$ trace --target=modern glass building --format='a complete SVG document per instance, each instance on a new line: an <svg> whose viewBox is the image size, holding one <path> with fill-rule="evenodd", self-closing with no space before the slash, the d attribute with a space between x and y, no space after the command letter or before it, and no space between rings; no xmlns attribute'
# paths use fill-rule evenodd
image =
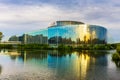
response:
<svg viewBox="0 0 120 80"><path fill-rule="evenodd" d="M53 46L61 44L70 45L88 44L106 44L107 42L107 29L101 26L93 25L86 24L82 22L74 21L57 21L55 22L49 27L45 29L40 30L26 33L24 35L20 36L18 37L20 38L11 39L12 37L8 40L14 40L16 39L20 41L25 44L30 44L34 43L41 44L48 44Z"/></svg>

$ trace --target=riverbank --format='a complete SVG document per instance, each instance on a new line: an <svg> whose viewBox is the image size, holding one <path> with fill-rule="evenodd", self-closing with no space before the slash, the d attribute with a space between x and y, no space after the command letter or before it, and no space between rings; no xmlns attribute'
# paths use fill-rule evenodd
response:
<svg viewBox="0 0 120 80"><path fill-rule="evenodd" d="M54 79L49 72L49 75L47 72L46 75L44 71L44 73L38 72L30 72L32 73L28 72L23 72L21 73L9 74L1 76L0 77L1 80L56 80L58 79L54 77Z"/></svg>
<svg viewBox="0 0 120 80"><path fill-rule="evenodd" d="M72 51L77 50L111 50L116 49L116 46L113 44L95 44L93 45L89 44L85 45L87 44L83 44L76 46L69 46L62 44L57 47L53 47L49 45L41 44L21 44L23 45L18 45L17 49L26 49L24 50L29 49L39 49L43 50L41 49L46 50L67 50L67 51L71 50L69 51L74 50Z"/></svg>
<svg viewBox="0 0 120 80"><path fill-rule="evenodd" d="M76 46L72 46L61 44L57 46L59 47L55 47L45 44L26 44L12 45L5 45L7 44L3 45L4 44L0 45L0 49L20 49L24 50L29 49L34 49L49 50L111 50L116 49L116 45L114 44L81 44Z"/></svg>
<svg viewBox="0 0 120 80"><path fill-rule="evenodd" d="M82 80L80 79L87 80L119 80L119 72L120 72L113 62L112 63L111 58L110 56L116 51L107 50L109 51L103 50L97 50L99 51L92 50L94 51L90 53L89 51L85 50L81 52L75 52L64 54L65 53L63 50L63 53L56 50L40 51L39 50L35 51L30 50L28 51L23 51L19 52L19 51L15 52L22 55L19 55L15 56L7 54L9 51L3 52L2 50L2 55L0 55L0 67L1 65L0 71L1 69L0 78L2 80ZM10 53L14 53L14 51L11 51L12 52ZM101 55L102 53L104 55ZM77 74L80 73L82 74ZM100 55L98 55L99 53ZM94 74L91 74L92 73Z"/></svg>

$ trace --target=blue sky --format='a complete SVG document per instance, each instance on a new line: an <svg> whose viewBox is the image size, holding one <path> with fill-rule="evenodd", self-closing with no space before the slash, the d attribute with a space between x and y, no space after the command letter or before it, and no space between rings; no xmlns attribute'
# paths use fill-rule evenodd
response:
<svg viewBox="0 0 120 80"><path fill-rule="evenodd" d="M109 40L113 42L120 42L120 36L119 38L120 30L120 0L0 0L0 31L5 35L4 40L6 40L12 35L19 34L17 35L22 34L25 32L27 32L44 28L47 28L50 24L51 22L59 20L70 20L81 21L85 23L92 24L94 24L104 26L108 29L109 37L110 38Z"/></svg>

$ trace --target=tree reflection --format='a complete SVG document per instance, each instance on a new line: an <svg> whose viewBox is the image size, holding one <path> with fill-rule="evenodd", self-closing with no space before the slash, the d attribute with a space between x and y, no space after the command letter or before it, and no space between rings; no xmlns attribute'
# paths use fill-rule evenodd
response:
<svg viewBox="0 0 120 80"><path fill-rule="evenodd" d="M72 52L65 50L67 51L63 50L59 51L61 50L52 50L54 51L50 50L49 49L48 54L51 56L55 56L62 57L67 55L71 56Z"/></svg>
<svg viewBox="0 0 120 80"><path fill-rule="evenodd" d="M28 50L24 51L18 51L22 54L17 58L23 60L24 63L25 61L34 59L38 60L42 60L46 58L47 58L47 52L49 51L39 50L28 51L30 50L26 51Z"/></svg>
<svg viewBox="0 0 120 80"><path fill-rule="evenodd" d="M120 61L114 61L116 65L116 66L120 68Z"/></svg>

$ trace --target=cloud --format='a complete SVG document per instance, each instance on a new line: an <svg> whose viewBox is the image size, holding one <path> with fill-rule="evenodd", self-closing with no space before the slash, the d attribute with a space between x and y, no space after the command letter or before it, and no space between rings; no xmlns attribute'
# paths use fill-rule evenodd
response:
<svg viewBox="0 0 120 80"><path fill-rule="evenodd" d="M120 28L119 29L120 23L120 15L119 17L120 11L120 5L119 7L120 1L116 0L77 0L38 0L0 0L0 29L4 34L6 36L10 36L14 34L22 34L22 33L43 28L47 28L51 22L58 20L75 20L82 21L86 23L100 25L104 26L110 30L115 30L112 32L119 31L115 33L110 32L110 34L114 35L118 35ZM114 40L120 41L120 38L118 38Z"/></svg>

